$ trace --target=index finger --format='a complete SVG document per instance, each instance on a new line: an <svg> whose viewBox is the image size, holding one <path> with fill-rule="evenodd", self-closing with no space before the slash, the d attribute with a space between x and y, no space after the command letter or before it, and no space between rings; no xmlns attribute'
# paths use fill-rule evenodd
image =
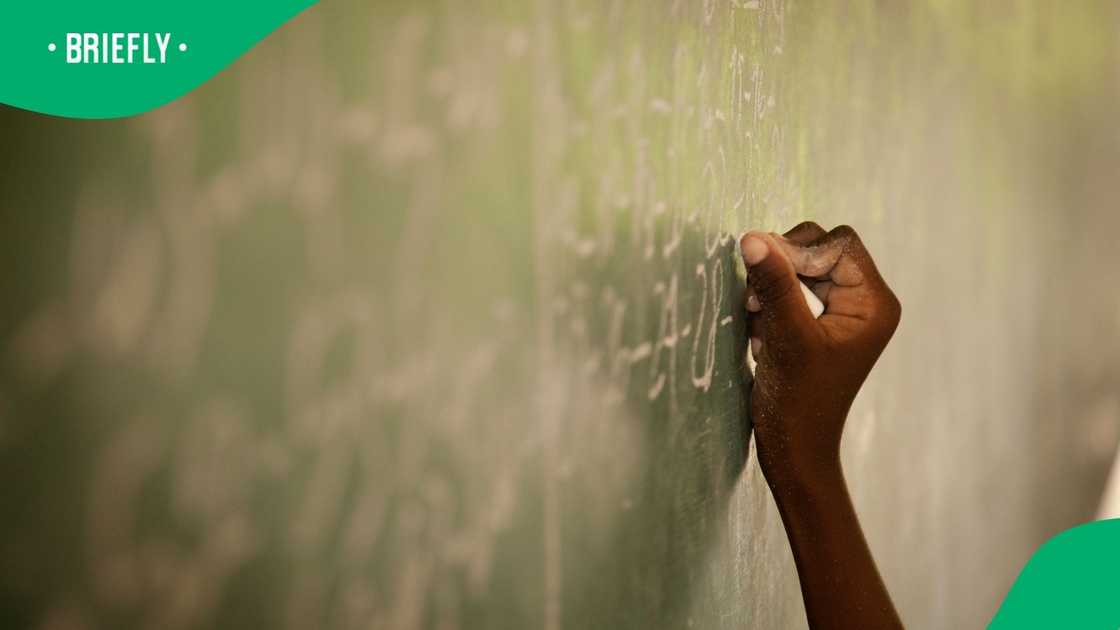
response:
<svg viewBox="0 0 1120 630"><path fill-rule="evenodd" d="M799 275L822 280L831 280L836 286L857 286L864 281L863 265L862 246L853 230L847 226L841 226L807 244L800 244L784 238L775 239L779 244Z"/></svg>
<svg viewBox="0 0 1120 630"><path fill-rule="evenodd" d="M827 232L818 223L811 221L804 221L783 234L782 237L802 246L808 245L827 234Z"/></svg>

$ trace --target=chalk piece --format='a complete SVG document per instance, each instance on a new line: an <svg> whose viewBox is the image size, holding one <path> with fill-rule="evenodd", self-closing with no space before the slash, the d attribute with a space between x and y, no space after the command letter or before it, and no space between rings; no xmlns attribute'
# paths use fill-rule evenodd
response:
<svg viewBox="0 0 1120 630"><path fill-rule="evenodd" d="M811 312L814 318L819 318L826 308L823 303L804 282L800 283L802 293Z"/></svg>

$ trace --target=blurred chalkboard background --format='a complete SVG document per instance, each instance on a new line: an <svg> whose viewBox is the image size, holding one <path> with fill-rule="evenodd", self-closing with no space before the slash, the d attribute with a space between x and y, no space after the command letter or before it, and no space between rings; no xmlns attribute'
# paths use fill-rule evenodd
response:
<svg viewBox="0 0 1120 630"><path fill-rule="evenodd" d="M805 219L856 226L904 303L903 324L852 410L843 448L846 471L872 547L905 620L917 628L979 627L987 621L1029 553L1048 536L1091 517L1120 435L1120 302L1111 273L1117 267L1118 81L1120 16L1114 2L1102 2L513 0L492 2L329 2L306 11L190 96L132 120L78 122L0 109L0 627L33 629L344 628L400 629L785 628L805 625L798 585L780 522L755 463L743 409L741 283L731 235L748 228L784 230Z"/></svg>

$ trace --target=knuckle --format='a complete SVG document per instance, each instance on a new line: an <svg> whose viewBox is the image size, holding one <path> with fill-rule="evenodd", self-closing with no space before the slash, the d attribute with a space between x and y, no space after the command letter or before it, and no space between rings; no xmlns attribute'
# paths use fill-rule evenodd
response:
<svg viewBox="0 0 1120 630"><path fill-rule="evenodd" d="M891 320L894 326L897 326L901 319L902 311L902 307L901 302L893 292L890 293L891 303Z"/></svg>
<svg viewBox="0 0 1120 630"><path fill-rule="evenodd" d="M892 290L888 287L884 287L880 310L880 319L884 325L884 329L888 331L892 334L900 322L902 309L901 302Z"/></svg>
<svg viewBox="0 0 1120 630"><path fill-rule="evenodd" d="M846 248L854 248L862 251L864 248L862 241L857 231L849 225L844 224L835 228L830 234L835 238L845 243Z"/></svg>
<svg viewBox="0 0 1120 630"><path fill-rule="evenodd" d="M808 231L818 234L823 234L827 232L816 222L807 220L797 224L790 232Z"/></svg>

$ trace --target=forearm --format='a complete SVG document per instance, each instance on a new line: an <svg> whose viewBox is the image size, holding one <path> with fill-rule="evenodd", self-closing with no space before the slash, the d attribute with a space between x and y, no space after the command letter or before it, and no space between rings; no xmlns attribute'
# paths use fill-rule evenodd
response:
<svg viewBox="0 0 1120 630"><path fill-rule="evenodd" d="M793 552L810 627L816 630L828 628L901 628L902 624L877 569L861 528L837 458L835 463L821 464L820 469L784 475L782 483L771 486Z"/></svg>

